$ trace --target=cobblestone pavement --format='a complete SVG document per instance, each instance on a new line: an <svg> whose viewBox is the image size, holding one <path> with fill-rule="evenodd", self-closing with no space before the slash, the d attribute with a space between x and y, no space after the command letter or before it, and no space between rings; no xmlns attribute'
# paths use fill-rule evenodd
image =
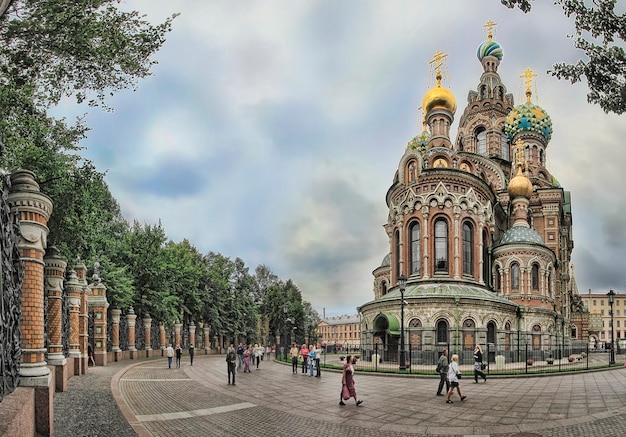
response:
<svg viewBox="0 0 626 437"><path fill-rule="evenodd" d="M163 358L135 362L125 361L89 369L86 375L70 378L68 391L54 395L54 436L208 436L238 436L256 429L257 435L287 436L303 433L314 436L406 436L410 435L509 436L626 436L626 374L622 367L600 372L544 377L506 378L489 378L486 383L473 384L471 379L461 379L463 394L469 397L462 404L455 393L452 404L445 404L445 397L435 397L437 377L396 377L356 373L357 391L364 404L355 408L353 401L342 407L337 404L341 374L325 371L320 379L291 373L291 367L263 360L259 370L238 374L236 387L226 384L226 371L223 356L212 357L200 356L193 367L184 361L181 369L168 369Z"/></svg>
<svg viewBox="0 0 626 437"><path fill-rule="evenodd" d="M300 373L292 374L290 366L266 360L261 362L260 369L238 374L236 386L227 385L226 364L223 356L199 356L192 367L185 361L180 369L167 369L166 358L129 364L112 377L111 390L126 418L139 436L239 436L251 433L264 436L290 436L302 434L309 436L424 436L447 435L470 436L626 436L626 373L622 367L599 372L544 377L492 378L474 385L472 377L461 380L461 389L467 400L461 403L457 394L453 395L454 404L445 404L445 397L435 397L438 377L396 377L357 373L355 377L358 396L365 402L357 408L352 400L345 406L338 406L341 374L325 371L321 378L309 377Z"/></svg>

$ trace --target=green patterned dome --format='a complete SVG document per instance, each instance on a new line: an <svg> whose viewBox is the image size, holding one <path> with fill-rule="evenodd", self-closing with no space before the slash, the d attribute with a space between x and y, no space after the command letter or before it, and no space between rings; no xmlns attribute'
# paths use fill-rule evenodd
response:
<svg viewBox="0 0 626 437"><path fill-rule="evenodd" d="M408 144L411 148L415 150L419 150L422 154L426 151L426 147L428 142L430 138L430 134L424 126L424 131L410 140Z"/></svg>
<svg viewBox="0 0 626 437"><path fill-rule="evenodd" d="M496 42L490 39L480 44L477 51L477 57L481 62L485 56L493 56L497 58L497 59L501 61L503 56L503 51L500 45Z"/></svg>
<svg viewBox="0 0 626 437"><path fill-rule="evenodd" d="M514 108L509 114L505 123L505 131L510 141L520 132L529 131L535 132L541 135L549 142L553 131L552 126L551 118L541 107L530 102L527 102Z"/></svg>
<svg viewBox="0 0 626 437"><path fill-rule="evenodd" d="M500 245L519 243L528 243L542 245L544 244L542 239L540 235L533 229L529 227L523 226L514 226L505 233L499 244Z"/></svg>

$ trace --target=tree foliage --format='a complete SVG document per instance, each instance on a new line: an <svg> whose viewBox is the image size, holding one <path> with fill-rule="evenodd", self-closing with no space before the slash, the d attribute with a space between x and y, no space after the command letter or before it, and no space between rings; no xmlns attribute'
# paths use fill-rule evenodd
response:
<svg viewBox="0 0 626 437"><path fill-rule="evenodd" d="M122 89L135 89L138 79L148 76L155 62L151 57L164 44L166 32L170 32L173 16L156 26L150 24L136 11L124 12L119 9L117 0L15 0L0 19L0 75L6 82L20 87L29 85L34 88L35 102L46 107L56 103L66 96L74 96L79 103L86 100L93 106L104 104L107 96Z"/></svg>
<svg viewBox="0 0 626 437"><path fill-rule="evenodd" d="M624 42L626 42L626 13L619 14L615 12L616 0L595 0L591 3L583 0L556 0L554 4L559 4L568 18L573 17L577 35L573 36L574 46L584 52L587 60L580 60L574 64L556 63L548 73L560 79L566 79L573 83L580 81L583 76L586 78L590 92L586 95L589 103L597 104L607 113L612 112L618 114L626 113L626 54L624 50ZM518 7L526 13L531 12L531 0L501 0L501 3L510 8Z"/></svg>

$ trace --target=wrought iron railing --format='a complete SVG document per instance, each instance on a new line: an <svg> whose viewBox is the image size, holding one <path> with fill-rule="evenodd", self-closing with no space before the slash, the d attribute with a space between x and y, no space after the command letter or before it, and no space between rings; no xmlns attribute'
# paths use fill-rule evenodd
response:
<svg viewBox="0 0 626 437"><path fill-rule="evenodd" d="M1 273L0 280L0 403L6 394L11 393L19 385L19 363L21 354L20 341L20 328L19 324L21 313L21 287L24 276L24 265L20 258L17 242L20 235L18 215L11 213L7 198L11 186L9 174L1 173L0 178L1 187L0 192L0 239L1 243L0 256ZM2 154L2 146L0 142L0 157Z"/></svg>

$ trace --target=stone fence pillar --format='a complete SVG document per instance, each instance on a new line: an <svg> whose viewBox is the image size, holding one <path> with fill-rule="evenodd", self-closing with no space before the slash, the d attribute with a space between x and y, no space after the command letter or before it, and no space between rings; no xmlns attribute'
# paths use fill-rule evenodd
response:
<svg viewBox="0 0 626 437"><path fill-rule="evenodd" d="M120 327L121 309L116 308L111 310L112 330L111 334L112 348L113 355L116 362L122 359L122 352L120 348Z"/></svg>
<svg viewBox="0 0 626 437"><path fill-rule="evenodd" d="M166 339L165 328L164 323L159 323L159 327L160 339L159 344L160 342L161 356L165 355L164 354L164 351L167 347L166 343Z"/></svg>
<svg viewBox="0 0 626 437"><path fill-rule="evenodd" d="M203 328L204 334L204 344L205 354L208 354L210 350L210 344L211 346L210 339L210 329L208 326Z"/></svg>
<svg viewBox="0 0 626 437"><path fill-rule="evenodd" d="M64 274L67 263L60 255L58 250L53 246L48 248L46 257L44 258L45 266L45 289L47 290L48 298L48 364L54 366L56 391L66 391L69 377L67 365L67 360L63 352L63 286Z"/></svg>
<svg viewBox="0 0 626 437"><path fill-rule="evenodd" d="M21 387L35 387L35 432L42 435L53 435L53 397L52 376L45 360L44 325L44 255L47 244L48 229L47 222L52 212L52 202L48 197L41 193L32 171L19 170L11 175L11 190L7 199L12 213L17 213L20 221L20 236L18 246L20 257L24 264L24 279L22 285L22 302L20 326L20 338L21 354L19 375Z"/></svg>
<svg viewBox="0 0 626 437"><path fill-rule="evenodd" d="M88 327L89 307L88 303L90 290L87 283L86 276L87 268L83 263L79 261L74 268L78 282L81 287L81 295L79 317L79 343L81 366L80 364L81 374L85 374L87 372L88 364Z"/></svg>
<svg viewBox="0 0 626 437"><path fill-rule="evenodd" d="M130 307L127 315L128 337L128 348L130 355L130 359L135 359L137 354L136 355L137 350L135 344L135 338L136 320L137 316L134 311L133 307Z"/></svg>
<svg viewBox="0 0 626 437"><path fill-rule="evenodd" d="M190 346L193 345L195 349L195 343L196 327L194 323L195 322L191 322L189 326L189 344Z"/></svg>
<svg viewBox="0 0 626 437"><path fill-rule="evenodd" d="M174 324L175 334L175 343L174 347L181 345L181 329L183 325L179 322L178 321Z"/></svg>
<svg viewBox="0 0 626 437"><path fill-rule="evenodd" d="M74 375L81 375L80 345L80 339L79 335L80 329L79 325L80 321L79 317L81 300L81 293L82 287L78 280L75 270L71 270L68 275L69 277L66 283L66 300L69 307L69 358L72 362L73 370Z"/></svg>
<svg viewBox="0 0 626 437"><path fill-rule="evenodd" d="M104 367L107 363L107 310L109 305L106 296L106 289L105 285L101 283L99 275L99 264L97 261L94 265L94 274L93 276L94 282L89 286L90 292L88 299L89 310L94 312L94 338L93 351L95 364Z"/></svg>
<svg viewBox="0 0 626 437"><path fill-rule="evenodd" d="M149 314L147 312L143 319L145 344L146 357L150 357L151 356L150 351L152 351L151 344L151 325L152 319L151 319Z"/></svg>

